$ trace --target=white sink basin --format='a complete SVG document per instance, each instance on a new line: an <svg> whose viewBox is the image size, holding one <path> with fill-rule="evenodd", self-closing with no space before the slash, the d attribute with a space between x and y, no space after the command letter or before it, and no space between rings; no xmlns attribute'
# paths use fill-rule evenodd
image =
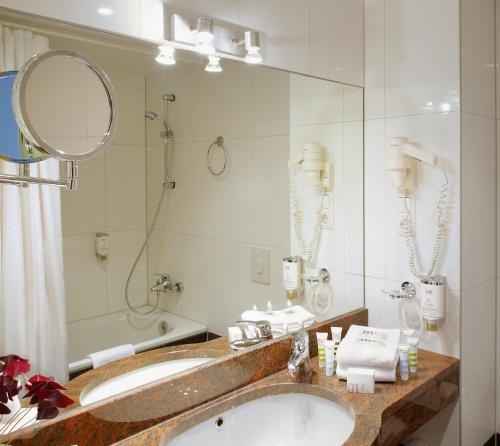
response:
<svg viewBox="0 0 500 446"><path fill-rule="evenodd" d="M348 410L333 402L313 395L297 393L290 393L263 397L236 407L209 419L188 430L169 441L164 441L161 446L191 446L195 445L212 446L294 446L305 445L309 446L323 444L330 446L342 445L348 438L354 429L354 417Z"/></svg>
<svg viewBox="0 0 500 446"><path fill-rule="evenodd" d="M172 360L140 368L118 376L95 387L88 391L83 391L80 396L80 405L85 406L91 404L150 383L200 365L213 360L212 358L189 358L187 359Z"/></svg>

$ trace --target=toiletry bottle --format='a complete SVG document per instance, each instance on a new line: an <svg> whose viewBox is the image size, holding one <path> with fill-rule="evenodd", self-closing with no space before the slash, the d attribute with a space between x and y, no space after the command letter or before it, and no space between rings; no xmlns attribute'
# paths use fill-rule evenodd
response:
<svg viewBox="0 0 500 446"><path fill-rule="evenodd" d="M421 284L421 312L426 324L427 331L437 331L439 328L441 320L444 319L445 293L445 278L442 276L435 276L422 279Z"/></svg>
<svg viewBox="0 0 500 446"><path fill-rule="evenodd" d="M328 337L328 333L322 332L317 332L316 335L317 336L318 354L319 367L324 368L325 366L325 350L324 345L325 339L326 341Z"/></svg>
<svg viewBox="0 0 500 446"><path fill-rule="evenodd" d="M400 376L402 381L407 381L409 378L409 346L407 345L400 345L399 347L400 359L399 357L400 372Z"/></svg>
<svg viewBox="0 0 500 446"><path fill-rule="evenodd" d="M418 346L419 338L417 337L408 337L407 339L407 343L409 347L409 351L408 355L409 359L409 366L410 374L414 375L417 373L418 365Z"/></svg>
<svg viewBox="0 0 500 446"><path fill-rule="evenodd" d="M325 366L326 376L333 376L334 372L334 341L330 340L325 340L324 342L325 358Z"/></svg>
<svg viewBox="0 0 500 446"><path fill-rule="evenodd" d="M300 285L301 265L301 259L295 256L291 256L283 259L283 285L287 293L287 300L294 300L298 298L301 284Z"/></svg>
<svg viewBox="0 0 500 446"><path fill-rule="evenodd" d="M340 344L342 331L342 327L331 327L332 340L334 343L334 361L336 361L336 356L338 348Z"/></svg>

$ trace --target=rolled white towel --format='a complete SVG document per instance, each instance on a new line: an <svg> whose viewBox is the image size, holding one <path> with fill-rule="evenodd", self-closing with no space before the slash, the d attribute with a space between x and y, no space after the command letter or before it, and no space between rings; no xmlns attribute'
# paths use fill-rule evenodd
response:
<svg viewBox="0 0 500 446"><path fill-rule="evenodd" d="M93 364L93 368L96 368L117 360L125 358L131 356L135 354L135 350L133 344L125 344L118 346L114 347L104 350L92 353L87 356L91 359Z"/></svg>
<svg viewBox="0 0 500 446"><path fill-rule="evenodd" d="M355 325L351 325L345 337L341 342L337 351L337 361L344 366L348 364L353 367L362 367L373 368L378 367L391 369L395 367L398 359L398 350L400 338L400 329L381 329Z"/></svg>
<svg viewBox="0 0 500 446"><path fill-rule="evenodd" d="M374 367L366 367L375 371L375 381L380 382L396 382L396 365L392 368ZM336 373L339 379L347 380L347 371L352 367L359 368L363 368L365 367L354 366L351 364L341 364L337 364Z"/></svg>

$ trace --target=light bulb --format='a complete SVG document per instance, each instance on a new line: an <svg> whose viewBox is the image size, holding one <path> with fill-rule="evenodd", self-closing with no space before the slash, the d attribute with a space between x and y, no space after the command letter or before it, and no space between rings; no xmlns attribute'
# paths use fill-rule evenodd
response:
<svg viewBox="0 0 500 446"><path fill-rule="evenodd" d="M205 71L210 72L221 72L223 71L221 66L219 62L221 58L211 55L209 57L209 61L206 67L205 66Z"/></svg>
<svg viewBox="0 0 500 446"><path fill-rule="evenodd" d="M256 47L252 47L247 50L247 54L244 61L250 64L258 64L262 63L262 58L259 52L260 48Z"/></svg>
<svg viewBox="0 0 500 446"><path fill-rule="evenodd" d="M213 23L211 19L201 18L197 21L197 31L196 35L197 41L196 49L199 53L208 55L214 53L213 39L214 41L213 30Z"/></svg>
<svg viewBox="0 0 500 446"><path fill-rule="evenodd" d="M259 64L262 62L262 58L260 54L260 37L258 33L253 31L245 31L244 36L245 47L247 54L245 58L245 62L252 64Z"/></svg>
<svg viewBox="0 0 500 446"><path fill-rule="evenodd" d="M157 57L155 58L156 62L157 62L164 65L174 65L176 62L174 54L175 54L175 50L173 47L166 45L160 45L159 48L159 53Z"/></svg>

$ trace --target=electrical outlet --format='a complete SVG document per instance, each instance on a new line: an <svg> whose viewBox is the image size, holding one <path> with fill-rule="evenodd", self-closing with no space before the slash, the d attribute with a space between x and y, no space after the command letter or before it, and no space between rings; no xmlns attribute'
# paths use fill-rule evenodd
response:
<svg viewBox="0 0 500 446"><path fill-rule="evenodd" d="M270 276L270 249L263 247L251 247L251 270L252 282L270 285L271 281Z"/></svg>

